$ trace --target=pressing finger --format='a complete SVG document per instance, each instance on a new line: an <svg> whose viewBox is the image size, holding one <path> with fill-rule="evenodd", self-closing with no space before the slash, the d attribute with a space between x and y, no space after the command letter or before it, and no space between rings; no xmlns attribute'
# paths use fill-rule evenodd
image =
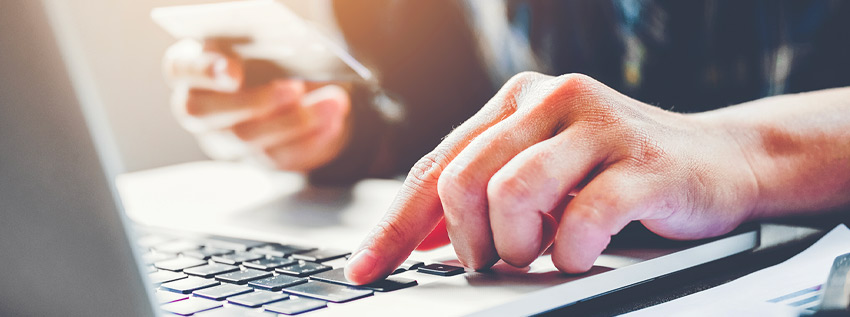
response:
<svg viewBox="0 0 850 317"><path fill-rule="evenodd" d="M363 284L372 282L387 276L396 269L434 228L443 216L443 209L437 189L438 180L443 170L472 139L514 112L515 108L503 107L502 100L521 87L522 81L529 81L529 77L517 76L475 115L455 130L433 151L425 156L412 168L390 208L383 219L354 253L345 268L346 277L353 282Z"/></svg>

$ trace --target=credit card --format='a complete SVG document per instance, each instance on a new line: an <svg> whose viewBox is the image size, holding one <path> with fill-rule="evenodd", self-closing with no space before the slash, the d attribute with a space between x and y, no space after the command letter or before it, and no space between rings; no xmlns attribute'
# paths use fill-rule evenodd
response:
<svg viewBox="0 0 850 317"><path fill-rule="evenodd" d="M342 81L363 80L370 83L373 79L373 74L368 69L355 59L339 44L284 5L273 0L243 1L153 8L151 16L156 23L177 39L189 38L198 40L211 39L226 39L232 43L231 49L245 60L251 60L269 63L279 68L281 73L276 76L300 78L311 81Z"/></svg>

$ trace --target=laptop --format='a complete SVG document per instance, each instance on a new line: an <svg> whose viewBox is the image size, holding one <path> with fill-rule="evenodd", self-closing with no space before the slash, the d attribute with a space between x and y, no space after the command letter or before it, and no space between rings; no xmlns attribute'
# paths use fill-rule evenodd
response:
<svg viewBox="0 0 850 317"><path fill-rule="evenodd" d="M72 84L74 66L66 64L55 33L62 26L51 25L42 1L17 1L6 3L0 13L0 201L0 254L3 260L0 270L0 316L153 316L178 314L201 316L274 316L278 314L329 315L530 315L545 312L652 280L671 273L753 249L759 241L758 230L743 228L723 237L693 242L669 241L649 235L639 225L618 236L588 274L566 275L557 271L545 255L525 270L501 266L480 273L457 267L457 261L422 253L398 269L387 281L365 287L347 287L337 274L349 251L326 248L328 241L291 241L287 235L267 235L265 241L215 232L180 232L174 228L192 227L187 223L167 228L153 228L132 223L123 211L115 190L110 150L98 125L97 112L86 100L83 89Z"/></svg>

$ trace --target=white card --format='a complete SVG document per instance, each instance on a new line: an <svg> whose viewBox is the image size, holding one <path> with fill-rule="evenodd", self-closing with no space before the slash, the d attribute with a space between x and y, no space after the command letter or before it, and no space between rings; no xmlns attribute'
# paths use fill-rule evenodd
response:
<svg viewBox="0 0 850 317"><path fill-rule="evenodd" d="M295 77L323 81L356 79L369 81L373 78L371 72L337 44L284 5L273 0L244 1L154 8L151 13L152 19L177 39L188 38L200 40L211 38L244 38L250 40L245 43L235 44L232 49L245 59L267 60L277 64Z"/></svg>

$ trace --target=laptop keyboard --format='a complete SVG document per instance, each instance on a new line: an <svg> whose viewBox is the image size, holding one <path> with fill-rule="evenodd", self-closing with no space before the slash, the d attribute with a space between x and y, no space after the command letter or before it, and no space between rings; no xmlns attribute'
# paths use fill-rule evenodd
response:
<svg viewBox="0 0 850 317"><path fill-rule="evenodd" d="M370 296L377 292L397 291L418 285L416 280L391 276L385 280L362 286L353 285L344 278L342 268L350 253L346 251L219 237L188 239L149 234L140 238L138 242L147 252L141 257L146 263L150 281L156 288L156 298L162 309L169 313L186 316L258 316L297 315L320 309L327 309L327 303L346 303ZM427 274L444 275L428 270L424 262L408 260L392 274L417 270ZM463 272L462 268L438 264L444 267Z"/></svg>

